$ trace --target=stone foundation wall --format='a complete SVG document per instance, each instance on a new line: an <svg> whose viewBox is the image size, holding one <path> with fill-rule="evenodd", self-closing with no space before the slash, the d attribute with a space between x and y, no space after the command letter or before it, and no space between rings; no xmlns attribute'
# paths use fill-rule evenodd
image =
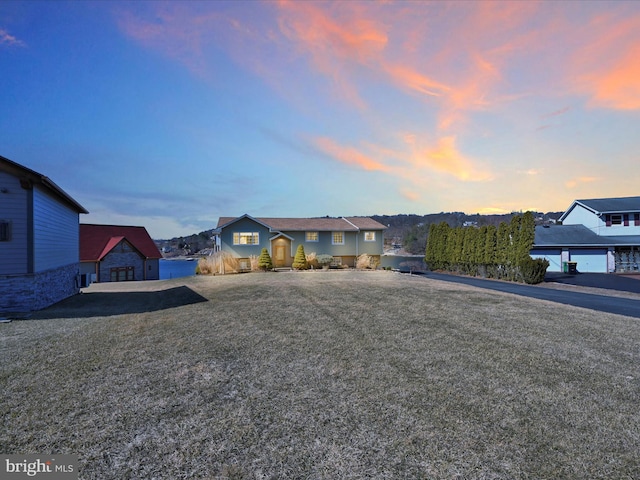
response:
<svg viewBox="0 0 640 480"><path fill-rule="evenodd" d="M120 253L116 252L110 252L100 263L99 282L111 282L111 268L128 267L134 267L134 280L139 281L144 280L144 260L137 253L131 252Z"/></svg>
<svg viewBox="0 0 640 480"><path fill-rule="evenodd" d="M66 298L79 293L78 275L79 269L79 264L75 263L66 266L32 274L22 275L0 275L0 313L15 313L28 312L43 309Z"/></svg>

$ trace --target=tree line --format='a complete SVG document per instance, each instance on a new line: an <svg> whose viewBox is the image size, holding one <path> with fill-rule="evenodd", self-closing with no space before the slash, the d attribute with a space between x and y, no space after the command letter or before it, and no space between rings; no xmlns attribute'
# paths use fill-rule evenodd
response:
<svg viewBox="0 0 640 480"><path fill-rule="evenodd" d="M543 259L531 259L530 254L535 238L535 220L532 212L527 212L521 215L514 216L509 223L503 222L498 226L488 225L480 227L452 227L446 222L430 225L425 255L425 260L431 270L441 270L475 276L522 282L533 284L542 282L549 263Z"/></svg>

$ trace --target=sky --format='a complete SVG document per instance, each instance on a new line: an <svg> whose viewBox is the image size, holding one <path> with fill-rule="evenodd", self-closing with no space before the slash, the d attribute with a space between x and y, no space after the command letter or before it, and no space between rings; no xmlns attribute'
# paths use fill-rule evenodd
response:
<svg viewBox="0 0 640 480"><path fill-rule="evenodd" d="M156 239L194 234L215 227L220 216L293 217L422 214L454 211L487 214L521 211L563 211L576 199L637 196L640 159L640 1L554 1L438 2L420 1L143 1L7 1L0 3L0 154L49 177L91 213L80 216L81 223L141 225Z"/></svg>

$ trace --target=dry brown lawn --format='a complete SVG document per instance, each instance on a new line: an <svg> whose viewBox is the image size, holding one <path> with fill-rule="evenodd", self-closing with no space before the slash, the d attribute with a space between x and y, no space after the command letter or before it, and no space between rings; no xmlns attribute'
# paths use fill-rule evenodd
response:
<svg viewBox="0 0 640 480"><path fill-rule="evenodd" d="M81 479L217 478L248 479L426 478L437 479L639 479L640 473L640 323L634 319L391 272L319 271L233 275L130 284L98 285L29 319L0 325L0 453L71 453L79 455Z"/></svg>

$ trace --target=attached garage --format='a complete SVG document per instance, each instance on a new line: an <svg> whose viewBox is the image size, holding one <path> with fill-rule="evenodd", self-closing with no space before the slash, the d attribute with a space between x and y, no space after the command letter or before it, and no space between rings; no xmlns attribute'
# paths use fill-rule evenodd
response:
<svg viewBox="0 0 640 480"><path fill-rule="evenodd" d="M549 266L547 269L548 272L562 272L561 249L549 249L535 248L531 250L530 255L533 259L540 258L545 259L549 262Z"/></svg>
<svg viewBox="0 0 640 480"><path fill-rule="evenodd" d="M607 249L585 249L573 248L569 250L569 255L570 261L577 263L577 270L581 273L607 273Z"/></svg>

